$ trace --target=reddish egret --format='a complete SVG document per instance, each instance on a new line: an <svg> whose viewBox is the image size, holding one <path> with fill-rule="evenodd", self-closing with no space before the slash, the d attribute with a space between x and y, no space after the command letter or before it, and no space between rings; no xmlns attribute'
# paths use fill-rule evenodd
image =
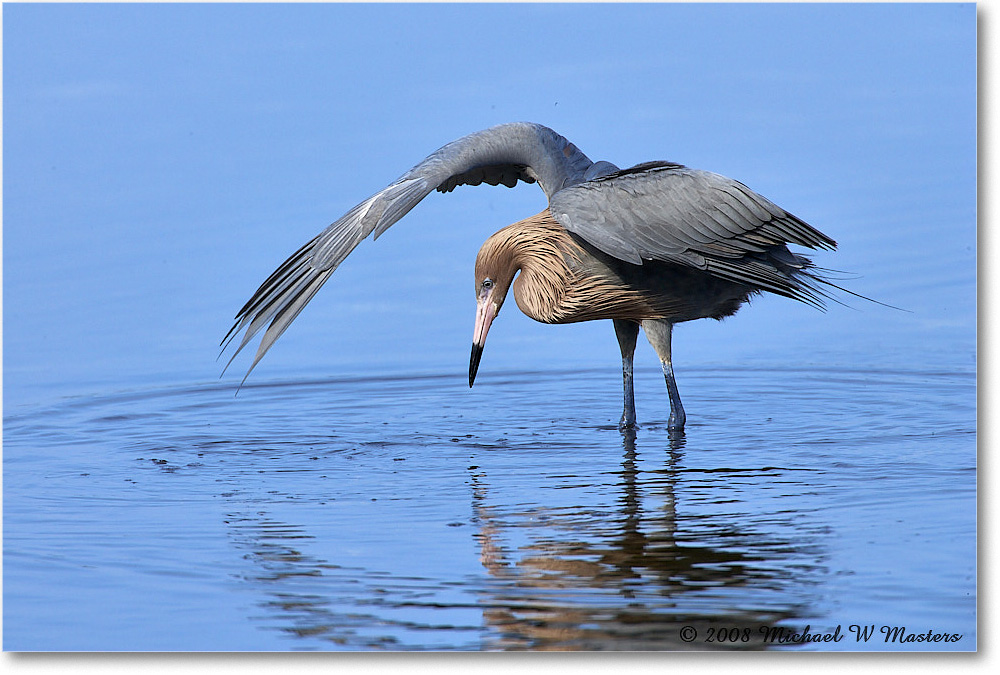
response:
<svg viewBox="0 0 1000 675"><path fill-rule="evenodd" d="M636 426L632 376L634 352L640 325L660 359L670 402L669 430L682 430L686 419L672 369L671 340L673 323L703 318L721 319L734 313L752 294L767 291L822 307L823 291L810 259L788 250L787 244L833 250L835 241L733 179L667 162L647 162L622 171L609 162L592 162L570 142L545 126L514 122L474 133L442 147L383 190L359 204L288 258L261 286L241 310L223 343L224 349L244 327L245 333L233 357L269 322L248 374L355 246L373 232L376 238L432 191L448 192L460 185L538 183L548 198L548 209L491 235L478 253L475 270L477 309L469 376L472 387L488 331L512 286L517 305L527 316L544 323L564 323L611 318L622 354L624 393L623 429Z"/></svg>

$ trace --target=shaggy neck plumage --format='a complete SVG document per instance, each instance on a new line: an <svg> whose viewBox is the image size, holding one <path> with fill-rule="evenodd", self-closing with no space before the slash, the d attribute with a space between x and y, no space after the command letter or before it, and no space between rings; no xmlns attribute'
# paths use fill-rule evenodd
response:
<svg viewBox="0 0 1000 675"><path fill-rule="evenodd" d="M515 299L521 311L531 318L545 322L556 321L553 311L558 307L571 275L564 253L571 249L566 244L572 242L565 230L552 219L547 210L537 215L504 228L488 239L481 249L477 263L477 277L490 276L506 291L513 282ZM517 280L513 280L518 271L522 272Z"/></svg>

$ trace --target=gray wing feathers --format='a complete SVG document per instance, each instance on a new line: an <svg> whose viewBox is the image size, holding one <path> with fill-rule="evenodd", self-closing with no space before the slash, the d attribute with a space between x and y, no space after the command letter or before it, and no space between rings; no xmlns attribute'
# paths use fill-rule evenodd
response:
<svg viewBox="0 0 1000 675"><path fill-rule="evenodd" d="M483 183L513 187L518 181L537 182L549 198L564 187L581 183L594 164L571 143L547 127L529 123L512 123L498 126L469 135L442 147L390 185L354 207L289 258L267 279L236 316L235 324L222 342L224 351L239 332L246 328L233 359L270 320L248 374L328 278L359 243L372 234L377 238L435 189L446 193L461 184L476 185ZM597 173L608 171L603 163Z"/></svg>
<svg viewBox="0 0 1000 675"><path fill-rule="evenodd" d="M288 295L288 299L274 315L274 319L266 331L263 337L247 374L256 366L276 340L278 339L334 271L327 270L317 274L311 271L302 277ZM249 327L247 334L251 336L256 333L267 319L259 317L258 325ZM246 337L240 348L246 344Z"/></svg>
<svg viewBox="0 0 1000 675"><path fill-rule="evenodd" d="M644 164L562 190L549 202L552 215L564 226L607 254L637 265L646 260L671 262L703 270L712 275L821 306L820 292L813 283L820 278L806 270L813 265L807 258L791 253L785 246L790 243L813 248L834 249L836 242L738 182L719 175L663 162Z"/></svg>
<svg viewBox="0 0 1000 675"><path fill-rule="evenodd" d="M562 225L610 255L638 265L644 260L662 260L704 267L704 257L738 258L789 243L815 248L833 249L836 242L734 180L719 175L664 163L660 166L648 165L641 171L627 170L565 189L550 201L550 210Z"/></svg>
<svg viewBox="0 0 1000 675"><path fill-rule="evenodd" d="M309 251L316 241L315 239L294 254L267 279L237 315L237 321L226 336L222 345L224 351L242 329L246 328L244 336L227 364L226 368L266 323L271 322L263 337L252 364L246 373L249 374L268 350L332 273L336 269L318 270L309 261Z"/></svg>
<svg viewBox="0 0 1000 675"><path fill-rule="evenodd" d="M437 179L433 187L443 192L448 192L458 185L501 184L512 187L520 180L538 183L548 198L565 187L585 181L593 162L573 144L549 128L537 124L521 122L501 125L468 135L441 148L407 174L422 171L433 173Z"/></svg>

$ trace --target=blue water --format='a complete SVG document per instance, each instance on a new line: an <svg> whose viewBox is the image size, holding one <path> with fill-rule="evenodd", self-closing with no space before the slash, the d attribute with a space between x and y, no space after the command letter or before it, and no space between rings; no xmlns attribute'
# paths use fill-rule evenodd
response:
<svg viewBox="0 0 1000 675"><path fill-rule="evenodd" d="M681 440L668 437L657 371L639 372L640 403L661 403L633 439L615 430L616 403L599 391L617 384L614 370L493 374L471 393L459 375L275 382L249 385L236 399L226 384L139 390L74 399L6 419L5 504L5 641L16 649L658 649L691 647L677 638L683 626L750 629L752 640L736 647L762 648L761 626L829 632L857 623L962 634L961 640L938 649L975 648L975 378L970 374L917 371L850 371L788 368L774 371L705 369L684 373L689 409L703 411ZM837 649L913 649L928 645L890 645L877 640L835 643ZM729 647L697 640L697 648ZM865 425L852 421L864 409Z"/></svg>
<svg viewBox="0 0 1000 675"><path fill-rule="evenodd" d="M975 650L977 645L976 16L972 5L646 6L217 6L5 5L4 11L3 644L5 650ZM679 325L674 334L675 367L689 422L683 437L667 433L667 394L652 350L641 340L636 359L638 432L622 435L619 354L610 324L544 326L508 307L493 325L474 389L466 377L474 312L472 266L477 248L490 233L545 207L538 187L468 188L430 197L376 242L360 245L238 392L249 359L239 358L220 381L216 347L236 310L275 266L323 226L442 144L476 129L521 118L549 124L592 156L624 165L663 158L734 176L839 240L839 251L814 256L820 266L844 271L841 285L899 309L841 294L825 313L781 298L759 297L733 318ZM591 45L654 45L638 60L630 50L580 62L580 39ZM521 66L510 45L531 45L535 66Z"/></svg>

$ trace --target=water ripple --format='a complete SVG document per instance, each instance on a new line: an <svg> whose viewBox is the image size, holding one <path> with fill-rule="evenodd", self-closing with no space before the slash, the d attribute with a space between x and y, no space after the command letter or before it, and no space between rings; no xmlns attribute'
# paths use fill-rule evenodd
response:
<svg viewBox="0 0 1000 675"><path fill-rule="evenodd" d="M969 636L958 648L975 647L975 377L968 373L801 368L703 369L680 374L691 423L683 438L666 431L666 397L656 371L637 372L640 430L625 436L616 429L618 373L608 370L510 373L483 378L471 392L458 374L250 383L237 397L228 383L113 392L18 411L5 419L5 603L9 638L21 648L60 649L73 644L59 626L88 625L92 649L733 649L774 647L759 640L706 642L705 636L724 630L792 629L882 620L953 629ZM696 629L699 641L684 643L680 628Z"/></svg>

